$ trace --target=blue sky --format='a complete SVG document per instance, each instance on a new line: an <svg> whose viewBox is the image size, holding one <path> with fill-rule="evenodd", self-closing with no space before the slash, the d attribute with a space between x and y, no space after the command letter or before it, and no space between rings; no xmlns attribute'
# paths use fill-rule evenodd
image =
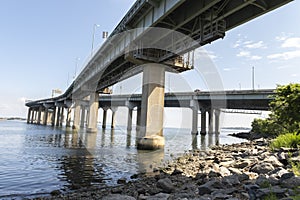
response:
<svg viewBox="0 0 300 200"><path fill-rule="evenodd" d="M99 46L103 42L102 31L111 32L132 5L135 0L111 0L107 1L91 0L86 1L80 0L51 0L46 1L34 0L2 0L0 10L0 78L1 82L0 89L1 94L0 105L0 117L7 116L26 116L25 99L36 99L50 97L52 89L58 88L64 91L74 76L77 56L79 58L77 74L88 56L90 55L92 39L93 25L98 23L100 27L96 29L95 46ZM270 13L227 32L225 38L204 47L219 72L225 89L251 89L251 67L255 66L255 88L275 88L277 84L286 84L292 82L299 82L300 73L298 67L300 60L300 27L297 21L300 17L300 1L295 1ZM199 88L207 89L202 80L192 72L184 72L182 76L188 84L191 89ZM115 93L126 92L126 82L114 86ZM173 80L168 81L169 74L165 83L176 87Z"/></svg>

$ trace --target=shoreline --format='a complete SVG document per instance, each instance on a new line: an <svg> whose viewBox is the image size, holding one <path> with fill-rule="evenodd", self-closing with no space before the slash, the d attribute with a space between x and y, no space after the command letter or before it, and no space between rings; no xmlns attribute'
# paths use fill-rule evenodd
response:
<svg viewBox="0 0 300 200"><path fill-rule="evenodd" d="M153 169L153 173L151 176L144 174L137 174L132 176L134 180L118 179L118 186L110 186L103 188L90 188L63 194L59 190L51 192L51 196L46 196L31 198L36 200L57 199L133 199L149 200L154 199L224 199L232 200L242 199L261 199L269 196L274 195L282 199L291 199L290 196L300 195L300 177L298 177L291 171L291 167L288 162L291 157L296 159L300 158L299 150L290 152L292 150L282 149L277 151L271 152L268 146L270 140L260 139L236 144L215 146L206 151L198 150L192 150L179 157L172 160L159 169Z"/></svg>

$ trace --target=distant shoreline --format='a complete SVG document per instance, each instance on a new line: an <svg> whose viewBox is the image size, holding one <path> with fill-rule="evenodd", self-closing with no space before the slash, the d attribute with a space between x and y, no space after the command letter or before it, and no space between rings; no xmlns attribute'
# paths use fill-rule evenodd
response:
<svg viewBox="0 0 300 200"><path fill-rule="evenodd" d="M16 120L20 120L23 121L27 120L25 118L17 117L1 117L0 120L1 121Z"/></svg>

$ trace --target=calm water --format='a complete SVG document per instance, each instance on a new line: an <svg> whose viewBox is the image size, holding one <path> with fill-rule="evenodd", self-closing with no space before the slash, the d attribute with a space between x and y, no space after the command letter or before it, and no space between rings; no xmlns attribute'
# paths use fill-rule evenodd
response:
<svg viewBox="0 0 300 200"><path fill-rule="evenodd" d="M192 144L192 137L189 129L174 129L166 128L164 131L166 142L165 150L146 152L148 151L137 151L135 147L135 130L129 134L121 127L112 130L108 129L103 132L100 128L97 134L85 134L84 131L77 133L65 128L56 128L27 124L21 121L0 121L0 199L16 197L22 197L34 194L48 194L52 191L58 189L64 191L75 190L79 188L91 186L99 187L116 184L117 180L122 177L129 179L130 175L140 172L150 171L150 164L153 167L158 166L165 160L170 159L171 155L177 156L187 150L195 148L203 149L218 142L221 144L228 144L244 141L226 135L233 132L246 131L237 129L223 129L218 139L213 135L207 135L205 139L198 136L197 141Z"/></svg>

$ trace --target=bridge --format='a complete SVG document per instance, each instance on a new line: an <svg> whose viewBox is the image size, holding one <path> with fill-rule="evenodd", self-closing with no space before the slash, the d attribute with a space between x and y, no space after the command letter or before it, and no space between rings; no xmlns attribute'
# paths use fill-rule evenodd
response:
<svg viewBox="0 0 300 200"><path fill-rule="evenodd" d="M108 87L143 71L143 83L140 107L140 129L138 137L138 149L152 149L164 147L163 122L165 72L167 71L178 73L193 69L193 50L199 47L210 43L225 36L225 32L288 3L293 0L275 0L271 1L259 0L203 0L199 1L191 0L137 0L101 47L96 51L80 73L64 94L58 97L31 102L26 104L29 108L28 121L35 107L39 107L37 123L41 122L41 114L43 110L53 109L53 118L60 124L64 108L74 108L73 128L78 129L85 114L80 114L82 102L88 101L87 115L88 121L87 132L97 132L98 109L102 102L99 93L105 93ZM193 101L193 107L201 107L198 101ZM217 103L216 107L224 107L218 104L225 101L211 101Z"/></svg>

